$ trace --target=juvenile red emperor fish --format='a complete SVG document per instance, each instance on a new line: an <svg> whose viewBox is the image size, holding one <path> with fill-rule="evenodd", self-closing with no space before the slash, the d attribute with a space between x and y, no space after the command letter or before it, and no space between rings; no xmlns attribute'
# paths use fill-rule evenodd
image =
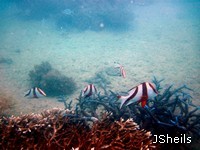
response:
<svg viewBox="0 0 200 150"><path fill-rule="evenodd" d="M45 92L39 88L35 87L34 87L30 89L26 92L25 97L34 98L38 98L46 96Z"/></svg>
<svg viewBox="0 0 200 150"><path fill-rule="evenodd" d="M126 96L118 96L118 99L121 100L120 110L121 108L124 104L127 106L133 103L137 102L141 103L141 105L143 108L146 104L148 99L151 99L158 95L158 92L153 85L154 84L152 84L148 82L144 82L139 85L135 87L134 87L128 91L128 95Z"/></svg>
<svg viewBox="0 0 200 150"><path fill-rule="evenodd" d="M123 66L121 65L119 66L121 75L124 79L126 77L126 73Z"/></svg>
<svg viewBox="0 0 200 150"><path fill-rule="evenodd" d="M85 97L90 97L91 95L95 95L97 93L97 89L96 88L93 84L90 84L88 85L83 89L82 94L81 96L87 98Z"/></svg>
<svg viewBox="0 0 200 150"><path fill-rule="evenodd" d="M116 67L120 69L120 74L124 79L126 77L126 73L123 66L121 64L117 63L119 65ZM115 63L116 63L116 62L115 61Z"/></svg>

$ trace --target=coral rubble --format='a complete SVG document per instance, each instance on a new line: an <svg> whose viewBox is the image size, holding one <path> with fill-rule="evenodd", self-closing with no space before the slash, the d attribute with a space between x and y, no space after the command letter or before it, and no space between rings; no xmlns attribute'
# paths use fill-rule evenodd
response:
<svg viewBox="0 0 200 150"><path fill-rule="evenodd" d="M35 87L33 86L39 87L43 90L44 90L47 95L50 96L68 95L72 94L75 90L76 88L76 84L72 78L63 75L57 70L53 68L49 62L43 62L39 65L35 65L34 68L34 69L29 72L30 82L31 80L31 86Z"/></svg>

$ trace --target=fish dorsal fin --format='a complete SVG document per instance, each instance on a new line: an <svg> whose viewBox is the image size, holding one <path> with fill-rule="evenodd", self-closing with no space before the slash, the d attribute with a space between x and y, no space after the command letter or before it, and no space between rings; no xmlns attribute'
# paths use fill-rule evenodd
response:
<svg viewBox="0 0 200 150"><path fill-rule="evenodd" d="M128 91L129 94L132 93L133 89L135 91L137 86L134 87L129 90Z"/></svg>
<svg viewBox="0 0 200 150"><path fill-rule="evenodd" d="M31 94L31 90L33 89L30 89L25 92L24 93L24 97L26 97L30 95Z"/></svg>

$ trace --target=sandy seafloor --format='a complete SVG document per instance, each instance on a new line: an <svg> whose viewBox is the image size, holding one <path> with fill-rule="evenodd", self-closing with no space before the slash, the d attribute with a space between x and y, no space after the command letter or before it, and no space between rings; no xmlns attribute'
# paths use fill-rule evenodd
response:
<svg viewBox="0 0 200 150"><path fill-rule="evenodd" d="M121 77L107 76L108 80L111 82L110 89L116 92L124 92L144 81L151 81L155 75L158 79L165 79L162 84L164 88L172 84L176 87L181 86L185 84L192 89L191 94L195 104L200 105L200 26L200 21L189 16L179 15L183 13L184 9L178 9L167 5L166 7L156 11L152 6L142 8L136 8L134 11L135 15L133 29L126 32L112 32L104 31L98 32L92 31L76 32L78 31L69 32L56 30L54 25L51 20L31 21L26 21L16 18L6 17L1 20L0 39L0 56L6 58L11 58L14 64L0 64L0 88L7 94L13 97L15 104L14 110L11 110L13 114L40 112L46 109L50 109L55 107L64 108L63 103L59 102L54 98L47 97L38 99L28 99L24 96L24 92L30 88L28 75L29 71L33 69L34 65L38 65L43 61L48 61L55 68L65 75L73 77L78 86L78 90L68 98L75 104L80 92L87 84L85 80L89 79L94 76L98 72L108 67L114 66L114 62L120 62L125 68L127 75L125 79Z"/></svg>

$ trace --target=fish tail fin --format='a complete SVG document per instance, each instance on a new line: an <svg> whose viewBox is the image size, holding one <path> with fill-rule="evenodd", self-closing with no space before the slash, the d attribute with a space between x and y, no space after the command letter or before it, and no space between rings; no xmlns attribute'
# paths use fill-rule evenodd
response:
<svg viewBox="0 0 200 150"><path fill-rule="evenodd" d="M121 101L120 108L121 109L123 105L126 101L126 98L122 96L117 96L118 100L120 100Z"/></svg>

